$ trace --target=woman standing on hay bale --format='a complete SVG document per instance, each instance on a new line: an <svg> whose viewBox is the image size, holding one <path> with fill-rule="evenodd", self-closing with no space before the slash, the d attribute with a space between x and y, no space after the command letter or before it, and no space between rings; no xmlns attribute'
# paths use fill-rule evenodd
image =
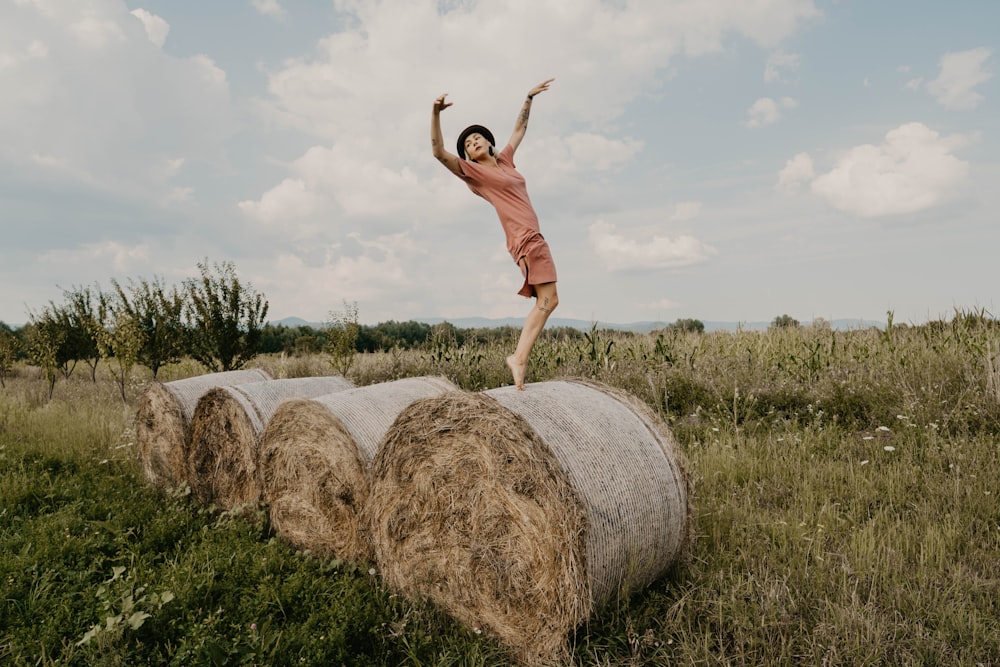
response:
<svg viewBox="0 0 1000 667"><path fill-rule="evenodd" d="M504 148L497 153L493 133L481 125L468 126L458 137L457 156L444 149L439 113L453 104L445 101L447 93L438 97L433 104L431 135L434 156L454 174L465 181L471 191L489 201L495 208L505 233L507 249L524 276L524 283L518 294L536 298L536 305L526 318L515 352L506 359L518 391L523 389L530 353L548 318L558 303L555 266L548 245L540 231L538 218L529 199L524 178L516 171L513 161L514 153L524 137L534 96L547 90L553 79L548 79L529 90L511 136Z"/></svg>

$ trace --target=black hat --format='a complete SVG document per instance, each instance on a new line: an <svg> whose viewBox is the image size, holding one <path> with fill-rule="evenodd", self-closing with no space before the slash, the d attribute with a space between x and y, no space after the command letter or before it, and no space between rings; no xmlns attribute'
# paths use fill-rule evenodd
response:
<svg viewBox="0 0 1000 667"><path fill-rule="evenodd" d="M457 142L457 150L459 155L462 159L466 159L464 144L468 136L475 133L481 134L491 145L495 146L495 140L493 135L490 130L483 126L479 125L471 125L462 131Z"/></svg>

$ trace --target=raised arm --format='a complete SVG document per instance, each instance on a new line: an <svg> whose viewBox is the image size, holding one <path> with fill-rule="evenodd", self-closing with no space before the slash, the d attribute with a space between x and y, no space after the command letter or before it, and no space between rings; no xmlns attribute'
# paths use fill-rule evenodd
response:
<svg viewBox="0 0 1000 667"><path fill-rule="evenodd" d="M431 133L432 148L434 157L455 174L461 176L463 175L459 162L460 158L456 155L447 151L444 147L443 137L440 124L440 112L453 104L445 101L446 93L437 98L434 103L432 112Z"/></svg>
<svg viewBox="0 0 1000 667"><path fill-rule="evenodd" d="M508 142L514 152L517 149L526 132L533 98L538 94L547 90L554 79L550 78L531 89L527 95L517 119L511 136Z"/></svg>

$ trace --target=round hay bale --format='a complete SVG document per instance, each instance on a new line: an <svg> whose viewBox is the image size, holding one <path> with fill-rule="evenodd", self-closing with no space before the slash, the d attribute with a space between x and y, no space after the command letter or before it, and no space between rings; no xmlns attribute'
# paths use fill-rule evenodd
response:
<svg viewBox="0 0 1000 667"><path fill-rule="evenodd" d="M361 387L308 400L287 401L278 408L267 427L261 441L258 471L263 499L269 506L271 523L278 534L295 546L328 557L336 557L360 562L371 558L370 543L358 518L368 495L368 471L381 441L398 414L414 401L457 390L456 386L443 378L415 377Z"/></svg>
<svg viewBox="0 0 1000 667"><path fill-rule="evenodd" d="M341 376L327 376L271 380L209 390L199 399L193 415L187 465L189 483L196 497L204 503L214 502L221 509L230 509L240 504L255 503L260 499L260 490L256 472L260 438L279 404L286 400L319 396L352 388L353 384Z"/></svg>
<svg viewBox="0 0 1000 667"><path fill-rule="evenodd" d="M605 602L651 583L681 555L690 533L688 482L682 457L667 427L642 403L604 385L577 380L529 384L522 393L510 386L477 394L453 393L415 403L399 415L372 464L370 497L365 513L377 565L389 585L411 599L433 601L463 623L496 636L524 663L566 661L568 634Z"/></svg>
<svg viewBox="0 0 1000 667"><path fill-rule="evenodd" d="M138 400L135 422L137 450L141 470L145 481L158 486L172 486L187 480L186 457L190 436L191 422L197 402L205 392L216 387L230 386L272 379L269 374L259 368L208 374L165 383L154 382L145 388Z"/></svg>

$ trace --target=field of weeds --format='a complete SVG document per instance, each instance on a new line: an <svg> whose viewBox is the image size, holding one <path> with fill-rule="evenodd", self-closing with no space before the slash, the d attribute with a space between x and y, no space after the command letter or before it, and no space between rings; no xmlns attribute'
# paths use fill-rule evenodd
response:
<svg viewBox="0 0 1000 667"><path fill-rule="evenodd" d="M657 584L606 607L567 640L579 665L886 665L1000 665L1000 503L1000 322L982 315L957 313L952 321L877 330L839 331L807 327L703 334L668 331L640 336L592 329L581 338L543 337L536 348L529 382L576 375L593 378L635 394L669 422L687 458L693 480L695 537L690 555ZM0 392L0 663L18 665L506 665L505 655L494 641L457 624L432 608L408 604L383 587L371 564L327 561L294 550L275 537L260 506L222 512L196 504L183 486L163 493L145 487L138 472L131 422L135 398L148 378L137 370L124 405L109 373L79 373L58 383L51 402L40 371L19 365ZM359 385L418 375L442 374L466 390L484 390L509 382L503 360L513 342L455 344L443 335L420 350L358 355L346 366L347 376ZM277 378L332 374L328 358L263 356L253 361ZM204 371L188 361L160 371L164 382Z"/></svg>

